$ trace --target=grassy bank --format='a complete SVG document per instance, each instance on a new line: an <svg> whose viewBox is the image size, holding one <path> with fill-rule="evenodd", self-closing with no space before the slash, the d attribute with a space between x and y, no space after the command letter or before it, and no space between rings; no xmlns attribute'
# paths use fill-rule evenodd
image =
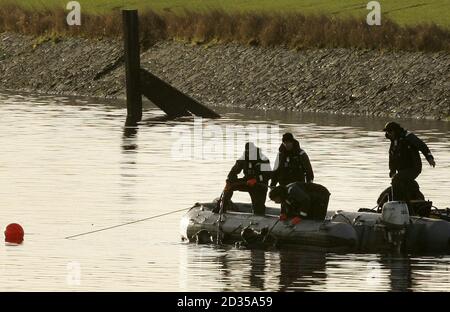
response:
<svg viewBox="0 0 450 312"><path fill-rule="evenodd" d="M339 18L331 15L302 14L297 12L260 12L224 10L216 10L197 10L174 12L167 10L152 11L144 10L140 12L141 38L143 45L149 45L159 40L180 40L203 44L221 42L225 43L234 42L247 45L268 46L283 46L294 49L321 48L345 48L432 51L450 50L450 31L434 24L422 24L402 26L384 17L382 25L373 27L367 25L365 19L354 17ZM41 1L31 0L27 7L12 5L0 5L0 31L9 31L40 36L44 38L71 35L78 35L88 37L120 37L122 32L120 10L111 10L101 13L82 13L82 26L69 27L66 23L66 11L62 8L56 8L60 1L47 1L36 9ZM110 8L114 8L111 3L119 3L110 0ZM211 4L217 1L203 1Z"/></svg>
<svg viewBox="0 0 450 312"><path fill-rule="evenodd" d="M300 13L306 15L316 15L321 14L331 17L345 18L352 17L364 19L368 12L366 6L369 0L281 0L275 1L269 0L155 0L79 0L85 13L109 13L114 10L125 8L137 8L143 10L152 10L156 12L172 12L179 13L185 10L200 12L207 10L221 10L229 13L242 12L255 12ZM445 28L450 28L450 1L446 0L379 0L382 10L382 16L402 25L416 25L426 23L433 23ZM70 0L0 0L0 4L11 3L28 9L41 10L46 9L63 8Z"/></svg>

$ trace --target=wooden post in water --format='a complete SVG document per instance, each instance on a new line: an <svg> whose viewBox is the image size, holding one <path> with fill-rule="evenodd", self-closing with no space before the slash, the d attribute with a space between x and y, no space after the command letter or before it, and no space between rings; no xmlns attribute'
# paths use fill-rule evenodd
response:
<svg viewBox="0 0 450 312"><path fill-rule="evenodd" d="M122 10L123 22L124 53L126 76L127 117L126 126L136 126L137 122L142 121L142 95L144 95L165 112L170 117L179 117L193 114L207 118L218 118L221 116L212 110L193 99L144 69L140 69L140 54L139 35L138 10Z"/></svg>
<svg viewBox="0 0 450 312"><path fill-rule="evenodd" d="M126 75L126 85L127 107L127 118L126 125L133 125L142 120L142 100L140 82L140 56L139 35L138 14L138 10L122 10L123 22L124 50Z"/></svg>

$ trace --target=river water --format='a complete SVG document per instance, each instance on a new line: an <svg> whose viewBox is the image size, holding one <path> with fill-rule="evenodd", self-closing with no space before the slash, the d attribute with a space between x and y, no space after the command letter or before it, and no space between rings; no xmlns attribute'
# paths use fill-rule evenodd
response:
<svg viewBox="0 0 450 312"><path fill-rule="evenodd" d="M241 152L247 135L258 143L273 162L282 132L292 131L310 156L318 183L324 184L332 192L329 209L356 210L361 207L373 208L378 195L388 184L387 152L389 145L380 130L387 120L375 118L345 117L332 115L218 110L224 117L218 120L185 119L173 121L158 120L162 115L158 110L147 108L144 113L144 120L137 129L125 129L123 125L126 112L123 102L5 93L0 95L0 228L17 221L25 228L25 242L19 246L1 245L0 250L0 291L224 291L262 290L365 291L450 290L450 257L341 254L295 250L262 251L187 244L180 241L179 222L183 212L71 239L65 237L190 207L197 201L209 201L219 196L229 169ZM450 207L450 125L446 122L402 120L402 124L425 140L435 155L437 167L433 169L424 161L424 170L418 181L424 194L440 208ZM247 194L235 194L234 201L249 201Z"/></svg>

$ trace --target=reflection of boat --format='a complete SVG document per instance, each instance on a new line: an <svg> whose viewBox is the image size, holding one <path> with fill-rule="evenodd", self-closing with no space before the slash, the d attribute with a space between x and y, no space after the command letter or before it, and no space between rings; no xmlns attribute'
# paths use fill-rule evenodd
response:
<svg viewBox="0 0 450 312"><path fill-rule="evenodd" d="M251 231L253 242L273 244L280 246L285 244L303 246L328 250L337 250L359 252L371 252L402 251L416 253L450 253L450 222L437 219L401 215L408 220L399 225L392 223L386 222L386 216L380 213L364 212L348 212L342 211L328 212L325 221L303 220L296 225L278 220L279 208L266 208L266 216L257 216L252 214L251 205L243 203L233 203L232 208L222 215L211 211L217 203L198 203L186 213L181 222L181 234L183 239L190 241L212 242L219 236L222 243L234 243L249 240L243 235Z"/></svg>

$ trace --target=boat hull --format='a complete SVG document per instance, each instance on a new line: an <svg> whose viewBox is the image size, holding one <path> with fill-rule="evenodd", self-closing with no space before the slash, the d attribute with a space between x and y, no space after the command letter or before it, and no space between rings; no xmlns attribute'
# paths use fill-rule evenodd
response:
<svg viewBox="0 0 450 312"><path fill-rule="evenodd" d="M221 215L212 212L212 204L197 204L186 213L181 222L181 233L182 239L192 242L197 241L198 235L201 231L207 231L213 238L221 236L221 242L226 243L234 243L243 241L243 231L249 229L256 233L268 233L261 238L267 243L279 246L286 245L292 245L329 250L353 250L357 244L357 234L352 226L341 222L302 220L298 225L293 225L288 221L279 221L278 215L271 215L266 212L266 216L258 216L248 213L248 206L244 203L238 211L229 211ZM277 210L273 208L273 213Z"/></svg>
<svg viewBox="0 0 450 312"><path fill-rule="evenodd" d="M405 226L402 240L400 242L402 250L407 253L429 253L450 254L450 222L439 219L411 216L409 224ZM381 214L377 213L336 211L328 213L327 217L331 220L338 222L344 222L353 225L358 234L358 250L362 252L375 252L388 251L392 250L392 243L388 233L397 231L396 229L392 230L385 226L381 220Z"/></svg>
<svg viewBox="0 0 450 312"><path fill-rule="evenodd" d="M181 233L182 239L192 242L199 242L199 233L207 236L206 242L217 242L233 244L247 240L244 234L248 232L262 234L253 241L279 247L286 245L292 245L330 251L343 251L372 253L395 252L438 254L450 254L450 222L437 219L410 216L410 223L402 228L392 228L384 224L381 220L381 214L365 212L329 211L324 221L302 220L298 225L293 225L288 221L279 221L279 209L267 207L265 216L259 216L253 215L251 205L243 203L234 203L230 210L221 215L212 211L216 203L198 203L186 213L181 222Z"/></svg>

